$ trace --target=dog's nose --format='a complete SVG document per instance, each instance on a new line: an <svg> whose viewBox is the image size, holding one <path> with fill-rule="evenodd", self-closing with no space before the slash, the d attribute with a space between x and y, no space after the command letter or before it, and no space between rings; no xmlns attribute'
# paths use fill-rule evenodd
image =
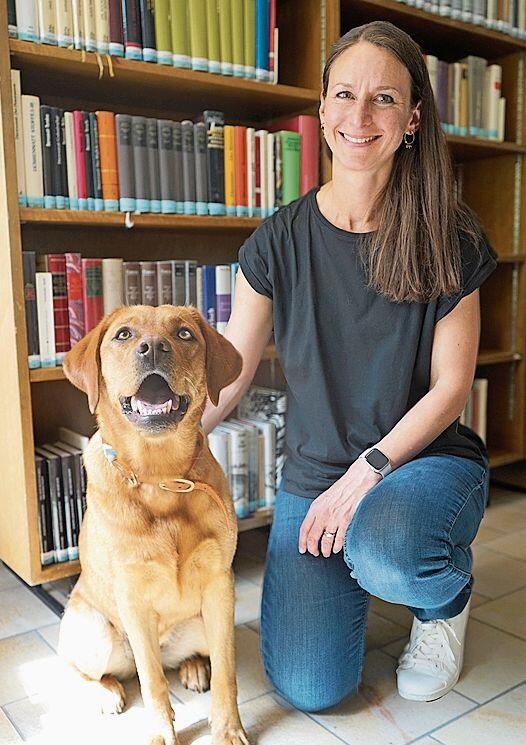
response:
<svg viewBox="0 0 526 745"><path fill-rule="evenodd" d="M160 361L166 354L170 353L171 349L167 341L162 337L157 336L153 337L146 337L141 340L137 347L136 353L141 361L147 361L153 364Z"/></svg>

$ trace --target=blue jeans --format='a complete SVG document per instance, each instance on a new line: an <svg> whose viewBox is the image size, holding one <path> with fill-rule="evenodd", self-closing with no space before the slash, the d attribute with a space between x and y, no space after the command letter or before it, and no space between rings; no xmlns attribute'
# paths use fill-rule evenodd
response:
<svg viewBox="0 0 526 745"><path fill-rule="evenodd" d="M472 585L472 553L470 547L482 519L487 498L489 478L486 469L469 459L455 456L422 456L399 467L372 488L362 500L346 533L344 551L326 558L298 552L298 531L313 500L279 490L268 548L261 611L261 651L266 673L278 692L294 706L305 711L318 711L334 705L356 690L361 678L365 647L369 594L389 602L406 605L420 621L451 617L461 612L470 597Z"/></svg>

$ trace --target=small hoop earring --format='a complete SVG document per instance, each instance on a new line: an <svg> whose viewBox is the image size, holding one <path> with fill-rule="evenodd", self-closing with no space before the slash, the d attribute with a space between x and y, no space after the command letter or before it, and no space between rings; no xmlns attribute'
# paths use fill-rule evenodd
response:
<svg viewBox="0 0 526 745"><path fill-rule="evenodd" d="M324 130L324 124L325 123L321 122L320 126L322 130L323 132Z"/></svg>
<svg viewBox="0 0 526 745"><path fill-rule="evenodd" d="M403 138L405 145L406 149L411 149L415 141L415 133L413 132L405 132ZM408 140L408 136L410 136L413 138L410 140Z"/></svg>

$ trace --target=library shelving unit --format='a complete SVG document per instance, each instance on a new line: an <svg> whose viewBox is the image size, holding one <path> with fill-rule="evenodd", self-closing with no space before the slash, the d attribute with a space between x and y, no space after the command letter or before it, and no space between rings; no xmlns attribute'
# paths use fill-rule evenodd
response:
<svg viewBox="0 0 526 745"><path fill-rule="evenodd" d="M66 109L105 110L177 120L193 118L205 109L222 109L228 123L262 127L275 118L303 113L316 114L319 97L319 71L324 31L319 10L319 0L304 1L299 19L293 2L278 0L277 17L280 33L279 81L277 85L114 58L111 67L103 56L102 76L96 55L8 38L8 28L5 3L0 3L0 262L0 329L5 352L0 374L0 405L5 414L0 428L0 558L29 584L34 585L79 573L79 561L41 566L40 555L33 446L56 439L58 426L65 425L90 436L95 430L95 421L89 412L85 396L66 381L61 368L28 370L22 264L22 249L40 253L78 251L87 256L108 257L119 256L127 260L181 258L194 258L203 263L218 263L236 260L239 246L261 221L252 218L200 217L177 215L132 214L133 228L126 228L124 214L19 208L16 171L10 76L10 68L21 70L22 92L39 96L42 102ZM275 365L275 348L269 344L258 372L258 382L270 382ZM241 531L269 523L269 512L259 511L255 516L239 521Z"/></svg>
<svg viewBox="0 0 526 745"><path fill-rule="evenodd" d="M255 219L150 215L133 215L133 228L126 228L123 214L20 209L18 203L10 77L10 68L21 69L23 92L40 96L42 102L68 109L107 110L164 118L192 118L207 107L223 110L228 123L260 126L286 114L317 113L321 71L332 42L351 27L375 19L390 20L410 33L424 50L450 61L477 53L503 66L503 95L507 98L506 143L494 143L472 138L448 137L465 200L477 211L500 260L498 269L481 289L482 329L477 376L489 378L487 438L492 468L524 459L525 320L525 224L521 217L525 196L524 158L526 143L523 115L524 57L526 43L501 33L439 17L391 0L277 0L277 18L280 31L279 84L273 85L113 58L112 71L105 61L102 75L95 55L9 39L5 3L0 3L0 328L4 354L0 370L0 481L0 558L28 583L34 585L78 573L78 561L41 567L33 445L55 439L60 424L91 435L95 423L83 394L68 383L60 368L28 370L22 265L22 249L44 253L76 250L87 256L120 256L127 260L178 258L194 258L203 263L236 260L238 248L259 222ZM273 345L268 347L254 381L279 385L283 380ZM270 519L265 515L242 521L242 528L254 527ZM330 178L330 162L326 152L322 155L322 182Z"/></svg>

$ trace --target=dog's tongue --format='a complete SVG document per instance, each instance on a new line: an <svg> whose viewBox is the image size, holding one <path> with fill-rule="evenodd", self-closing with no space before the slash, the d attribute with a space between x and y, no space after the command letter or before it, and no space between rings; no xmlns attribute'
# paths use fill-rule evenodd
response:
<svg viewBox="0 0 526 745"><path fill-rule="evenodd" d="M179 405L179 398L170 388L166 382L159 376L154 374L144 380L136 394L131 397L131 405L133 410L141 414L148 413L168 413L173 409L177 409Z"/></svg>

